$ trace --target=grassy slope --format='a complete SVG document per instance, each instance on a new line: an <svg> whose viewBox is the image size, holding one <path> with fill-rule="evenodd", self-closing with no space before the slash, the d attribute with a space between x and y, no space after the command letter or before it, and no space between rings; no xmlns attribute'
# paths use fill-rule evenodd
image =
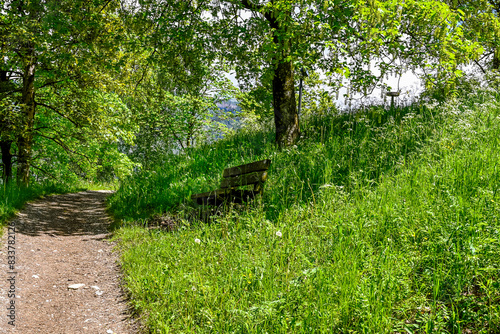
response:
<svg viewBox="0 0 500 334"><path fill-rule="evenodd" d="M435 117L429 110L407 108L396 116L396 120L382 110L375 110L364 117L338 116L330 116L308 119L303 128L307 138L297 146L281 152L275 150L273 132L268 130L242 131L236 135L208 146L192 149L185 154L176 156L169 156L165 164L150 170L146 170L125 182L110 202L113 210L118 217L135 219L148 217L153 213L169 210L179 210L179 203L189 198L191 194L216 189L219 185L223 169L229 167L262 159L271 159L272 162L266 187L271 190L265 192L264 200L267 219L277 219L283 211L298 203L312 200L319 188L326 184L332 184L353 187L359 180L353 178L354 175L376 182L381 174L397 165L416 149L433 130L427 124L436 122ZM405 114L415 115L407 118L400 122Z"/></svg>
<svg viewBox="0 0 500 334"><path fill-rule="evenodd" d="M479 96L468 105L450 104L443 108L408 110L395 119L385 115L371 114L351 122L347 119L331 118L311 120L307 126L308 138L297 147L281 153L274 153L269 132L246 134L176 158L171 164L139 175L125 183L110 203L116 215L136 219L164 209L183 210L177 204L191 193L216 187L222 168L263 158L272 158L273 164L262 203L241 213L232 212L214 224L191 223L174 232L152 231L130 224L117 231L123 251L122 264L134 307L145 315L152 333L210 332L230 333L395 332L459 333L467 331L491 333L500 331L500 270L499 212L500 208L498 152L500 133L499 103Z"/></svg>

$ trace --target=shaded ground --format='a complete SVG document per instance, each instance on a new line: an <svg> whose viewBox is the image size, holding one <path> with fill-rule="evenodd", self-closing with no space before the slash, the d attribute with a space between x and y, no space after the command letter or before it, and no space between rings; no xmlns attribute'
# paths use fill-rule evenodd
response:
<svg viewBox="0 0 500 334"><path fill-rule="evenodd" d="M112 252L113 245L108 239L108 227L111 222L105 212L104 201L109 192L101 191L89 191L73 194L51 196L28 204L10 223L16 227L15 234L12 228L5 230L1 245L0 260L0 333L48 333L52 334L73 333L138 333L138 326L132 322L128 313L124 295L120 285L120 273L117 263L117 254ZM7 309L14 302L15 308L15 327L9 323L8 313L14 312ZM67 288L73 284L86 284L77 290ZM15 286L15 299L12 293Z"/></svg>

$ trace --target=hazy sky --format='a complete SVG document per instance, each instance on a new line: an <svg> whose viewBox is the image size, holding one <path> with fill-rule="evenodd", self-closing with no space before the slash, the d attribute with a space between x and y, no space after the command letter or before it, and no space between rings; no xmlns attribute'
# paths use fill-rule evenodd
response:
<svg viewBox="0 0 500 334"><path fill-rule="evenodd" d="M399 100L408 99L412 96L418 94L423 90L419 79L410 71L403 74L401 77L397 76L391 76L387 79L384 78L383 83L391 87L393 91L400 91L401 93ZM347 88L344 87L340 89L338 96L337 105L340 109L346 107L344 96L347 92ZM376 100L382 103L381 89L377 88L367 97L371 100ZM359 103L363 99L362 94L353 94L353 103ZM234 73L227 74L227 77L237 86L238 84ZM307 86L305 85L303 90L307 90ZM387 103L390 102L390 98L387 98ZM336 96L336 92L331 94ZM399 82L399 88L398 85L398 80ZM298 93L298 86L297 91Z"/></svg>

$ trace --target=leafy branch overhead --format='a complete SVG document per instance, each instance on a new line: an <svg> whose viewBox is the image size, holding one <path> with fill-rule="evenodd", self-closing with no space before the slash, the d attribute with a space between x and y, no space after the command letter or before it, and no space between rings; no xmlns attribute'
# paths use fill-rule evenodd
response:
<svg viewBox="0 0 500 334"><path fill-rule="evenodd" d="M27 184L30 178L30 166L33 158L48 154L46 137L59 136L62 152L84 151L91 141L111 143L130 155L158 156L155 152L181 150L216 139L227 131L227 118L235 117L235 110L225 113L217 106L223 101L239 98L242 117L273 118L277 146L284 147L295 144L300 137L300 122L296 102L297 70L307 69L321 99L322 108L326 110L341 88L346 87L348 100L354 93L368 94L377 88L385 89L383 78L411 71L421 78L428 88L445 95L453 91L456 79L462 75L461 66L474 61L481 69L500 66L498 47L498 3L492 0L450 1L422 0L356 1L338 0L212 0L192 1L170 0L127 1L112 0L82 1L40 1L2 0L0 66L1 140L9 142L17 158L16 172L19 183ZM233 72L240 86L236 89L227 78ZM316 104L310 91L305 95L306 104ZM78 161L79 175L84 169ZM305 105L308 112L315 108Z"/></svg>
<svg viewBox="0 0 500 334"><path fill-rule="evenodd" d="M7 129L2 128L2 137L7 136L14 142L17 153L17 183L28 184L33 157L44 151L48 144L43 142L49 138L67 153L76 154L91 140L116 141L119 137L130 141L133 127L125 125L130 115L118 96L124 92L118 70L126 60L119 47L125 37L123 21L120 17L120 3L116 1L95 1L91 3L84 1L2 1L3 12L0 28L3 37L0 51L3 61L1 69L9 79L3 80L0 94L3 118L10 118L8 124L14 124L12 112L16 113L16 128L12 125ZM71 149L67 138L77 138L80 144ZM81 128L93 129L87 131Z"/></svg>

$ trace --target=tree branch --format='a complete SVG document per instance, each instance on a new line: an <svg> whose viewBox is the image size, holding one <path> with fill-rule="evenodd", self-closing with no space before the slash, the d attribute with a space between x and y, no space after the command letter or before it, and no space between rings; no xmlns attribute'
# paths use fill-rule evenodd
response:
<svg viewBox="0 0 500 334"><path fill-rule="evenodd" d="M36 129L35 130L38 134L42 134L41 133L39 130L49 129L47 130L52 131L56 134L53 135L60 139L58 140L63 140L67 138L72 138L77 140L81 142L86 141L84 137L69 133L70 134L64 134L54 128L54 127L43 126Z"/></svg>
<svg viewBox="0 0 500 334"><path fill-rule="evenodd" d="M67 119L68 120L77 127L78 127L82 126L75 121L70 118L59 111L55 108L51 106L47 105L43 103L37 102L35 100L35 104L38 105L42 106L49 109L53 111L62 117Z"/></svg>
<svg viewBox="0 0 500 334"><path fill-rule="evenodd" d="M47 136L40 133L38 135L42 137L53 141L64 149L66 152L82 156L83 157L91 164L93 164L92 163L89 157L83 154L72 150L63 142L59 139L52 137Z"/></svg>
<svg viewBox="0 0 500 334"><path fill-rule="evenodd" d="M112 0L108 0L104 5L99 12L99 14L103 12L102 11L109 5L109 2L110 4Z"/></svg>
<svg viewBox="0 0 500 334"><path fill-rule="evenodd" d="M168 121L165 123L170 131L171 133L180 145L183 151L185 151L185 146L182 141L178 136L176 132L174 130L170 125Z"/></svg>
<svg viewBox="0 0 500 334"><path fill-rule="evenodd" d="M36 88L40 89L43 88L47 86L51 86L56 84L59 83L66 81L66 80L76 78L76 75L72 76L69 76L68 78L56 81L54 81L46 83L39 87Z"/></svg>
<svg viewBox="0 0 500 334"><path fill-rule="evenodd" d="M474 61L476 64L480 69L483 73L486 73L486 71L482 66L479 61L475 59Z"/></svg>
<svg viewBox="0 0 500 334"><path fill-rule="evenodd" d="M141 77L138 82L137 82L135 86L134 91L136 91L139 85L142 81L144 78L146 73L149 68L149 62L148 62L143 72ZM155 49L151 54L149 57L155 56L154 55L157 51L156 47Z"/></svg>
<svg viewBox="0 0 500 334"><path fill-rule="evenodd" d="M241 4L242 4L244 8L250 10L254 12L261 12L264 7L263 5L256 4L252 3L248 0L241 0ZM265 12L267 13L261 13L269 23L271 27L271 28L278 29L279 27L278 23L276 19L272 17L270 12Z"/></svg>
<svg viewBox="0 0 500 334"><path fill-rule="evenodd" d="M44 173L45 174L46 174L52 178L52 179L57 180L57 178L52 174L46 171L39 167L32 164L31 163L31 167Z"/></svg>
<svg viewBox="0 0 500 334"><path fill-rule="evenodd" d="M263 5L259 5L251 3L249 0L241 0L241 3L244 7L245 8L252 11L259 11L264 7Z"/></svg>
<svg viewBox="0 0 500 334"><path fill-rule="evenodd" d="M1 96L2 96L2 99L9 95L13 93L17 93L22 91L21 87L20 89L10 90L12 91L3 92Z"/></svg>
<svg viewBox="0 0 500 334"><path fill-rule="evenodd" d="M8 71L4 71L11 74L16 74L22 77L23 75L23 73L21 72L9 70ZM9 75L8 74L8 78L10 78L13 76Z"/></svg>
<svg viewBox="0 0 500 334"><path fill-rule="evenodd" d="M33 131L36 131L34 132L44 129L51 129L50 127L46 126L41 126L43 127L34 128Z"/></svg>

